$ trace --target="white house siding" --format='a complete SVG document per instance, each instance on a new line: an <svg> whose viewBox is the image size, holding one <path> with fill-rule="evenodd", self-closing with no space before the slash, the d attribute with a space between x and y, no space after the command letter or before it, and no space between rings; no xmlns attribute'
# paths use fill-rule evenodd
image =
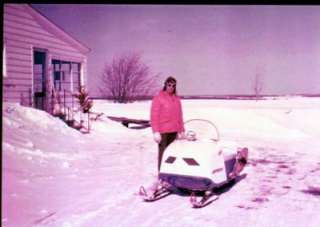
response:
<svg viewBox="0 0 320 227"><path fill-rule="evenodd" d="M33 94L33 52L34 48L46 50L47 56L47 76L52 77L52 73L51 60L54 59L81 63L84 73L83 80L85 80L87 69L87 58L86 54L79 50L66 39L67 34L61 34L64 32L60 28L55 29L53 24L49 22L49 26L44 26L48 23L47 19L43 19L41 15L37 16L35 11L28 5L22 4L4 4L4 18L3 37L6 50L6 69L7 73L6 77L3 77L3 101L24 102L25 105L31 105L31 98ZM81 81L82 85L86 81Z"/></svg>

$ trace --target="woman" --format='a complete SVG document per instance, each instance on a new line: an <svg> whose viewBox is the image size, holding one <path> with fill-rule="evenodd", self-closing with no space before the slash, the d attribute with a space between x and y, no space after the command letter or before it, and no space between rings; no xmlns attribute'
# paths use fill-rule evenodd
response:
<svg viewBox="0 0 320 227"><path fill-rule="evenodd" d="M163 88L158 95L154 97L152 101L151 112L151 125L153 133L153 137L156 143L158 143L158 171L160 171L160 167L164 151L168 145L174 141L177 137L181 139L184 135L183 115L181 103L180 99L177 95L177 82L175 78L170 76L166 80Z"/></svg>

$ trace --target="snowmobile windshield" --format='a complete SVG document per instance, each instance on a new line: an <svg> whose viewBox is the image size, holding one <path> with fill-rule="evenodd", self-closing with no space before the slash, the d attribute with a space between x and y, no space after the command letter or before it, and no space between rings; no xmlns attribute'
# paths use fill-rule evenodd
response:
<svg viewBox="0 0 320 227"><path fill-rule="evenodd" d="M185 122L184 125L187 139L192 141L199 140L208 140L219 141L219 133L217 128L211 121L203 119L192 119Z"/></svg>

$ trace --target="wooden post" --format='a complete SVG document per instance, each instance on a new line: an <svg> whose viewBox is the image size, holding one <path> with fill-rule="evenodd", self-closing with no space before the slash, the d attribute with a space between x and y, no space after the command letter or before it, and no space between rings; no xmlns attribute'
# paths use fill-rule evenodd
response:
<svg viewBox="0 0 320 227"><path fill-rule="evenodd" d="M46 111L50 113L50 111L52 111L51 114L53 113L53 105L52 100L54 89L54 70L52 62L52 57L48 51L47 53L46 61L46 65L45 69L46 71L45 76L46 74L45 81L45 93ZM50 99L51 97L51 101Z"/></svg>

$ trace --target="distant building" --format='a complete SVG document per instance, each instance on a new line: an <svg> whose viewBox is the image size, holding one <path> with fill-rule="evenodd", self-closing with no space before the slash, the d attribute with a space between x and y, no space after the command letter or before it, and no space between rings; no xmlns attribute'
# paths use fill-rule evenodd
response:
<svg viewBox="0 0 320 227"><path fill-rule="evenodd" d="M3 101L15 102L52 112L52 103L54 98L54 94L59 94L60 102L67 106L73 105L73 98L72 94L79 91L81 85L86 85L87 78L87 56L90 49L68 34L28 4L4 4L3 51Z"/></svg>

